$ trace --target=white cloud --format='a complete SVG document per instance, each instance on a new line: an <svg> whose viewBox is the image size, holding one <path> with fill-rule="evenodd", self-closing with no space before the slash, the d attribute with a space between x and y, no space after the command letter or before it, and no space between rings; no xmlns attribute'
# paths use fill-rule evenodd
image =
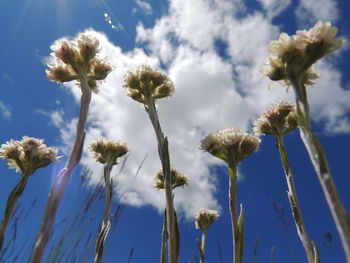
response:
<svg viewBox="0 0 350 263"><path fill-rule="evenodd" d="M3 118L8 119L10 119L12 115L11 108L8 106L2 101L0 101L0 114L1 114Z"/></svg>
<svg viewBox="0 0 350 263"><path fill-rule="evenodd" d="M291 1L292 0L259 0L259 1L262 5L264 9L267 13L268 18L271 19L279 15L290 5Z"/></svg>
<svg viewBox="0 0 350 263"><path fill-rule="evenodd" d="M295 11L296 18L299 25L305 25L309 26L309 25L313 24L319 20L326 21L330 21L335 22L339 17L339 12L336 0L299 0L299 4Z"/></svg>
<svg viewBox="0 0 350 263"><path fill-rule="evenodd" d="M153 12L152 8L150 4L144 1L140 0L135 0L136 3L143 12L149 15L153 13Z"/></svg>
<svg viewBox="0 0 350 263"><path fill-rule="evenodd" d="M124 202L137 206L150 204L162 211L164 204L164 193L152 189L153 175L160 164L157 154L155 135L147 115L140 105L125 95L122 85L122 76L129 69L144 63L159 66L161 62L167 66L167 71L177 87L177 92L174 98L159 101L158 106L161 124L165 133L169 138L170 154L172 164L190 177L190 186L176 190L176 206L188 218L193 217L198 207L219 208L215 195L217 184L216 175L210 174L209 167L214 164L222 164L221 162L198 149L202 138L210 132L229 127L238 126L247 130L265 107L280 97L293 99L293 94L285 92L283 88L267 89L268 81L262 78L259 72L259 65L267 55L267 43L278 36L279 30L260 11L238 19L234 15L243 8L239 2L220 0L171 0L168 14L158 20L153 28L145 28L140 24L137 28L137 42L147 44L148 53L138 47L126 53L109 41L104 34L90 30L88 31L99 38L102 48L102 57L108 56L110 61L116 68L101 87L99 94L93 96L89 119L90 127L85 142L97 137L104 136L130 144L131 152L123 172L119 175L116 190L119 194L128 190L128 194L124 197ZM327 62L323 62L316 69L325 76L318 81L319 86L310 92L314 119L324 121L329 132L333 126L333 132L349 132L349 125L344 114L347 100L349 102L349 93L341 88L340 78L341 74ZM98 183L101 177L102 167L92 161L90 154L85 154L81 161L95 172L90 183ZM74 123L70 122L68 127L61 127L63 142L70 142L74 129ZM227 57L223 58L217 53L215 43L218 38L227 45ZM78 103L81 92L76 86L70 84L69 88ZM137 179L133 180L135 172L147 153L147 158ZM325 91L328 95L332 88L332 96L324 96Z"/></svg>

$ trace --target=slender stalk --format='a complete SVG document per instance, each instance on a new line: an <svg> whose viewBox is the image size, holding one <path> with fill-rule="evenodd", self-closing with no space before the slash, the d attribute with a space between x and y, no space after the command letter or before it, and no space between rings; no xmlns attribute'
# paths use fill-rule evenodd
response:
<svg viewBox="0 0 350 263"><path fill-rule="evenodd" d="M297 111L299 122L300 136L307 150L319 180L328 205L337 229L344 250L347 263L350 263L350 219L341 201L329 169L327 157L317 136L313 131L311 126L309 106L306 96L300 97L296 95L297 107ZM304 84L297 80L291 80L295 90L305 90Z"/></svg>
<svg viewBox="0 0 350 263"><path fill-rule="evenodd" d="M104 168L104 176L106 195L106 199L104 211L104 215L102 227L96 243L95 254L95 263L100 263L102 262L104 247L105 240L108 234L110 227L110 215L112 200L113 185L111 180L110 175L113 165L114 164L108 163L107 163Z"/></svg>
<svg viewBox="0 0 350 263"><path fill-rule="evenodd" d="M40 263L42 260L46 246L50 238L55 220L56 214L65 190L70 179L74 166L79 163L82 151L84 141L85 133L84 131L91 99L91 91L87 83L87 79L84 76L80 78L80 83L82 91L80 113L77 126L76 135L72 149L65 166L56 177L50 192L45 208L43 219L32 255L31 262L34 263Z"/></svg>
<svg viewBox="0 0 350 263"><path fill-rule="evenodd" d="M201 246L201 261L199 262L204 263L204 259L205 259L204 257L206 245L206 231L202 231L202 235Z"/></svg>
<svg viewBox="0 0 350 263"><path fill-rule="evenodd" d="M230 165L229 168L229 190L230 212L231 216L232 232L233 237L234 253L234 263L240 263L242 262L240 252L241 251L240 246L241 245L239 232L238 227L237 206L237 166L235 165Z"/></svg>
<svg viewBox="0 0 350 263"><path fill-rule="evenodd" d="M166 196L166 213L167 221L168 243L168 247L169 263L174 263L178 262L177 255L177 245L174 212L174 206L173 201L171 180L170 171L170 160L168 146L168 142L167 137L165 137L163 133L160 125L158 116L153 99L149 98L147 101L147 106L145 107L150 119L156 134L158 145L158 152L162 165L163 173L165 178L164 185Z"/></svg>
<svg viewBox="0 0 350 263"><path fill-rule="evenodd" d="M166 263L166 248L167 232L166 215L166 210L164 211L163 224L162 230L161 243L161 248L160 263Z"/></svg>
<svg viewBox="0 0 350 263"><path fill-rule="evenodd" d="M7 200L5 212L1 222L0 231L0 251L1 251L4 241L6 230L14 212L18 201L22 194L26 186L29 176L22 173L20 181L18 183L13 189L10 194Z"/></svg>
<svg viewBox="0 0 350 263"><path fill-rule="evenodd" d="M318 259L319 255L313 253L317 253L317 249L314 249L314 242L310 241L306 227L304 222L299 203L292 173L290 164L288 158L284 143L284 139L283 135L277 135L276 138L276 143L281 157L281 161L283 166L286 178L288 189L288 193L287 191L289 201L291 208L293 217L297 230L297 232L306 252L307 257L309 263L317 263L316 259Z"/></svg>

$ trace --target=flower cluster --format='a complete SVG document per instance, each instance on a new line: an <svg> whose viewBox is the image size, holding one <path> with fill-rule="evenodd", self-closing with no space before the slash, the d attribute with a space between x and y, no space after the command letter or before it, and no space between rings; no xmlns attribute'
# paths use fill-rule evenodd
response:
<svg viewBox="0 0 350 263"><path fill-rule="evenodd" d="M214 156L223 160L229 164L233 161L236 165L237 164L244 159L254 152L258 147L260 143L260 140L257 136L243 132L238 128L230 128L222 130L209 134L201 142L201 149L208 152Z"/></svg>
<svg viewBox="0 0 350 263"><path fill-rule="evenodd" d="M176 168L172 167L171 166L170 173L171 179L172 189L183 186L188 185L189 181L187 176L179 172ZM157 190L164 189L164 177L163 170L161 169L156 172L155 177L154 186Z"/></svg>
<svg viewBox="0 0 350 263"><path fill-rule="evenodd" d="M270 42L268 50L271 54L261 66L261 72L272 80L275 81L280 81L281 84L287 86L291 85L291 79L299 78L303 84L312 85L314 84L312 80L320 77L315 73L313 72L312 65L319 59L331 52L342 47L345 40L339 38L334 40L334 38L337 33L337 28L332 26L330 22L324 23L319 21L315 26L307 31L305 30L296 32L296 35L290 36L285 33L280 34L279 39L275 41Z"/></svg>
<svg viewBox="0 0 350 263"><path fill-rule="evenodd" d="M44 140L31 137L23 136L21 141L12 140L2 145L0 149L0 159L7 159L8 164L9 168L14 169L18 172L28 176L34 173L38 169L46 166L53 162L57 162L58 160L57 154L58 150L50 147L48 147L44 144Z"/></svg>
<svg viewBox="0 0 350 263"><path fill-rule="evenodd" d="M87 82L92 91L96 93L98 92L98 81L104 80L113 68L107 62L96 57L97 53L100 51L99 46L99 42L97 39L85 34L81 34L73 41L66 39L57 40L51 48L53 51L52 55L55 59L53 64L48 64L48 69L46 70L47 76L49 80L61 83L77 80L79 81L83 77L87 78Z"/></svg>
<svg viewBox="0 0 350 263"><path fill-rule="evenodd" d="M117 163L117 159L122 156L126 154L129 150L126 144L121 143L110 140L106 140L106 139L101 138L96 140L90 144L90 149L92 153L93 152L95 160L103 164L107 163L108 164L116 165Z"/></svg>
<svg viewBox="0 0 350 263"><path fill-rule="evenodd" d="M274 135L276 136L280 135L284 135L293 130L297 128L298 124L297 123L297 118L294 104L286 101L280 100L271 106L267 108L266 112L264 112L260 118L254 123L254 132L258 134Z"/></svg>
<svg viewBox="0 0 350 263"><path fill-rule="evenodd" d="M205 231L211 226L213 222L217 220L219 216L219 214L216 210L212 210L204 208L202 208L198 210L195 218L195 223L196 229L200 229L201 231Z"/></svg>
<svg viewBox="0 0 350 263"><path fill-rule="evenodd" d="M145 104L149 101L172 96L175 92L175 87L170 78L161 72L155 70L147 65L142 65L135 71L129 71L125 74L124 79L124 83L123 87L127 89L127 95L133 99L141 103Z"/></svg>

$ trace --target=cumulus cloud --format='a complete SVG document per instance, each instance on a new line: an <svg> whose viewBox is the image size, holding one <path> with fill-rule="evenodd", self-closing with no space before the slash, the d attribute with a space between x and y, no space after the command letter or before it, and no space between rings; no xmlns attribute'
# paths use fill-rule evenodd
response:
<svg viewBox="0 0 350 263"><path fill-rule="evenodd" d="M259 1L262 5L263 9L266 11L268 18L272 19L273 18L279 15L290 5L291 1L292 0L259 0Z"/></svg>
<svg viewBox="0 0 350 263"><path fill-rule="evenodd" d="M319 20L326 21L330 21L335 22L339 16L339 12L336 0L300 0L299 4L295 11L296 18L299 25L305 25L309 26Z"/></svg>
<svg viewBox="0 0 350 263"><path fill-rule="evenodd" d="M206 207L220 209L215 196L218 185L216 175L210 172L211 165L222 165L220 161L199 150L200 140L210 132L220 129L237 126L243 129L250 129L252 123L268 105L278 98L293 99L293 93L286 93L283 88L267 89L268 81L262 78L259 72L259 65L268 54L266 50L269 40L278 38L279 30L262 12L256 12L242 17L241 12L244 8L240 1L213 0L172 0L169 4L169 12L158 20L152 28L146 28L140 23L137 27L137 45L144 47L125 52L109 41L105 34L91 30L86 31L99 38L102 48L102 56L108 56L109 60L116 68L101 87L99 94L93 96L89 119L89 125L86 143L97 137L102 136L128 143L131 149L125 168L118 176L115 191L120 194L127 192L123 197L123 202L137 206L150 204L160 211L164 208L164 192L153 190L153 175L161 165L157 155L155 135L147 115L141 105L126 96L122 87L123 75L128 69L136 67L144 63L154 66L165 65L165 69L176 85L177 92L174 98L159 101L158 108L160 119L164 132L169 138L171 163L189 176L190 185L182 189L176 189L175 200L177 208L188 218L193 217L198 207ZM339 132L350 132L349 123L344 114L349 92L341 88L341 74L328 62L321 62L316 69L324 76L318 82L318 87L311 90L310 95L315 120L326 122L326 131ZM102 166L95 163L86 149L81 162L93 171L91 183L98 183L102 175ZM71 142L74 131L75 119L64 126L56 112L53 117L61 128L62 140L67 143ZM67 86L78 104L80 96L80 90L74 85ZM226 44L225 57L217 49L217 40ZM134 174L147 155L136 181Z"/></svg>

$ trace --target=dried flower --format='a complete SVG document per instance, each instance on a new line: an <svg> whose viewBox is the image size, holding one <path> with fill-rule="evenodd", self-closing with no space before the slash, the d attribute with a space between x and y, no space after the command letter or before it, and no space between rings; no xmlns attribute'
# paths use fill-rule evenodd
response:
<svg viewBox="0 0 350 263"><path fill-rule="evenodd" d="M230 128L222 130L209 134L201 142L201 149L208 152L214 156L223 160L228 164L233 161L236 165L237 164L244 159L254 152L258 147L260 143L260 140L257 136L243 132L238 128Z"/></svg>
<svg viewBox="0 0 350 263"><path fill-rule="evenodd" d="M94 158L99 162L103 164L108 163L113 165L117 164L117 159L122 156L126 154L129 150L126 144L105 139L101 138L96 140L90 144L90 151L94 153Z"/></svg>
<svg viewBox="0 0 350 263"><path fill-rule="evenodd" d="M214 210L206 209L207 208L202 208L198 210L195 219L195 223L196 229L200 229L202 231L206 231L212 224L212 223L218 219L219 215L218 211Z"/></svg>
<svg viewBox="0 0 350 263"><path fill-rule="evenodd" d="M46 71L48 80L62 83L77 80L80 82L82 77L86 79L91 90L97 94L99 81L104 80L112 70L112 66L107 63L105 59L103 60L96 57L97 53L100 51L98 39L85 34L80 34L75 41L66 39L57 40L51 48L53 51L52 55L55 59L54 63L48 64L48 68Z"/></svg>
<svg viewBox="0 0 350 263"><path fill-rule="evenodd" d="M5 144L2 145L0 149L0 158L7 159L8 164L9 168L14 169L18 172L27 175L31 175L38 169L46 166L53 162L57 162L59 158L57 155L58 150L50 147L48 147L44 144L44 140L31 137L23 136L21 141L17 141L11 140Z"/></svg>
<svg viewBox="0 0 350 263"><path fill-rule="evenodd" d="M264 112L260 118L254 123L254 131L256 134L279 135L284 135L293 130L297 128L297 120L295 108L295 104L281 100L271 106L267 108L266 112Z"/></svg>
<svg viewBox="0 0 350 263"><path fill-rule="evenodd" d="M146 104L148 100L154 100L158 99L172 96L175 92L175 88L170 78L161 72L155 70L147 65L142 65L135 71L129 71L125 74L124 79L124 83L123 87L127 89L127 95L138 102Z"/></svg>
<svg viewBox="0 0 350 263"><path fill-rule="evenodd" d="M172 167L170 169L170 173L171 179L172 189L176 189L174 188L188 185L188 177L185 175L179 172L176 168ZM159 169L155 175L155 179L154 186L157 190L164 189L164 179L163 170L161 169Z"/></svg>

